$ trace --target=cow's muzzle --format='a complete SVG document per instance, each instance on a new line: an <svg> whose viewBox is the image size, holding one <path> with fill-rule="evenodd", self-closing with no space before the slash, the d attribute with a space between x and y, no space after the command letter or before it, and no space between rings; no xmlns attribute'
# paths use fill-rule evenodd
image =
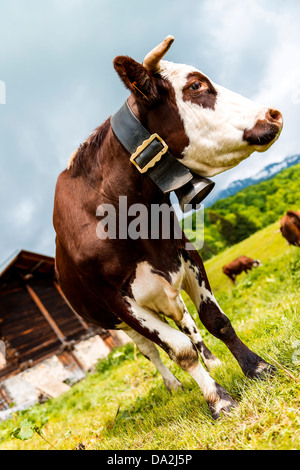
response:
<svg viewBox="0 0 300 470"><path fill-rule="evenodd" d="M283 126L283 121L282 114L277 110L272 109L268 109L265 116L265 119L261 119L257 121L255 125L250 129L245 130L243 135L243 139L251 145L262 147L266 146L270 144L279 137L281 131Z"/></svg>

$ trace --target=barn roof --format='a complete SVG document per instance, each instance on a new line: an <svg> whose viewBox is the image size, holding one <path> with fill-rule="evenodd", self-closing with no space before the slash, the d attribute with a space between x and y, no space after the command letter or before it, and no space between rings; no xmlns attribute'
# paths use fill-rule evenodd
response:
<svg viewBox="0 0 300 470"><path fill-rule="evenodd" d="M0 279L14 266L22 271L31 272L38 270L38 272L51 273L54 269L54 258L52 257L24 250L19 250L13 253L5 262L0 265Z"/></svg>
<svg viewBox="0 0 300 470"><path fill-rule="evenodd" d="M18 250L0 267L0 340L5 342L7 353L7 363L5 367L0 369L0 378L17 372L30 364L36 363L51 355L72 349L74 345L85 338L99 334L104 341L108 340L112 333L86 321L77 314L70 306L66 300L55 277L54 258L40 254L23 250Z"/></svg>
<svg viewBox="0 0 300 470"><path fill-rule="evenodd" d="M72 309L66 300L55 277L55 263L54 258L44 255L23 250L18 250L4 263L0 267L0 414L8 412L10 404L25 398L19 388L19 380L23 391L24 379L22 374L26 372L27 381L31 369L37 390L46 392L47 396L53 396L53 377L48 377L46 385L41 375L49 361L55 365L63 368L68 377L78 379L78 374L82 378L82 371L88 370L88 364L107 353L114 347L124 344L124 340L115 332L103 329L84 320ZM55 393L61 390L62 385L56 377L57 370L51 369L59 386ZM43 367L39 368L40 363Z"/></svg>

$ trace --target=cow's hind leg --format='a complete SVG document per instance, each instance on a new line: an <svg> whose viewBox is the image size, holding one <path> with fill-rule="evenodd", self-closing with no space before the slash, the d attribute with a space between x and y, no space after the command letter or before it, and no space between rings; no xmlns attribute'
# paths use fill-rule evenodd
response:
<svg viewBox="0 0 300 470"><path fill-rule="evenodd" d="M244 374L252 378L260 377L268 373L272 373L275 368L269 364L251 350L240 340L232 326L230 320L221 309L213 295L209 285L202 261L197 252L190 253L190 259L186 261L186 268L187 280L185 289L198 309L200 320L210 333L224 342L237 360Z"/></svg>
<svg viewBox="0 0 300 470"><path fill-rule="evenodd" d="M203 362L206 367L210 370L215 367L220 365L221 361L211 352L205 344L199 331L192 317L185 306L183 317L181 321L177 321L176 323L180 330L187 334L193 342L197 348L199 352Z"/></svg>
<svg viewBox="0 0 300 470"><path fill-rule="evenodd" d="M176 364L191 375L199 386L208 404L214 418L217 419L221 413L229 412L232 407L236 404L234 401L222 386L215 382L199 361L198 352L192 341L183 333L161 320L159 316L149 309L140 306L132 299L126 297L126 303L130 307L119 309L119 315L126 324L146 338L154 342L163 349Z"/></svg>
<svg viewBox="0 0 300 470"><path fill-rule="evenodd" d="M153 342L149 340L135 331L128 327L129 328L123 328L129 337L134 341L138 348L141 353L149 360L153 363L162 376L165 384L166 388L170 391L180 388L183 388L181 382L173 375L169 369L165 366L160 357L159 352Z"/></svg>

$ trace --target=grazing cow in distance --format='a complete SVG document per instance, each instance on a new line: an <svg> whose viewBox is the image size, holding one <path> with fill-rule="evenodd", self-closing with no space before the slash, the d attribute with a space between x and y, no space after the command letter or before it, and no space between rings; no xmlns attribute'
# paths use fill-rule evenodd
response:
<svg viewBox="0 0 300 470"><path fill-rule="evenodd" d="M222 267L223 271L225 275L226 275L232 280L233 284L235 284L237 275L242 273L243 272L247 273L250 270L254 267L262 266L260 260L255 260L250 258L246 256L241 256L227 264Z"/></svg>
<svg viewBox="0 0 300 470"><path fill-rule="evenodd" d="M300 247L300 211L293 211L289 210L282 218L280 222L280 230L283 236L288 242L290 244Z"/></svg>
<svg viewBox="0 0 300 470"><path fill-rule="evenodd" d="M78 314L106 329L123 329L137 345L140 352L153 362L161 374L167 389L172 390L182 385L162 362L156 345L162 348L176 364L191 375L202 391L214 418L218 418L222 412L227 412L236 404L228 392L212 378L207 370L220 363L205 345L193 319L185 306L180 291L185 290L195 304L201 320L210 333L224 342L236 359L245 374L253 378L269 373L272 367L243 343L236 334L228 318L219 306L213 294L200 256L185 237L173 212L169 193L179 188L195 174L202 177L215 175L233 167L255 151L264 152L275 142L282 130L282 117L279 111L255 103L215 84L205 75L194 67L161 60L175 39L170 36L149 53L142 64L127 56L117 56L114 61L115 70L131 94L122 108L91 134L72 156L68 168L60 174L56 185L53 220L56 233L56 270L58 281L69 303ZM158 207L164 209L163 222L168 218L176 229L165 236L154 225L152 214ZM146 234L138 233L137 212L141 225L150 228ZM162 316L172 319L179 328L174 328L163 320ZM199 353L205 366L200 363Z"/></svg>

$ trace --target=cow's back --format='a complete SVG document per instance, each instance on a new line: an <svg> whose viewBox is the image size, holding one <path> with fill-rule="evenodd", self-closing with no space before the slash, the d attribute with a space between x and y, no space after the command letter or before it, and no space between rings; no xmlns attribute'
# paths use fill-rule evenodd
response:
<svg viewBox="0 0 300 470"><path fill-rule="evenodd" d="M294 211L287 211L286 216L285 214L281 220L281 227L280 229L285 239L291 244L295 246L300 246L300 212Z"/></svg>
<svg viewBox="0 0 300 470"><path fill-rule="evenodd" d="M246 256L240 256L223 267L223 272L228 275L228 273L239 274L246 268L246 269L250 269L253 265L254 260Z"/></svg>

